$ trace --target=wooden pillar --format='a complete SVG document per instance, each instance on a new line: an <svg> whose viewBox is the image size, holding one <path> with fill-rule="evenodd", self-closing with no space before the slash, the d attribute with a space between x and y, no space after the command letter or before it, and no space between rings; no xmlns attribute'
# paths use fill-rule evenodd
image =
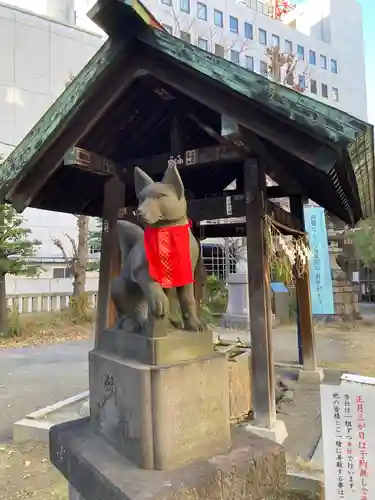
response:
<svg viewBox="0 0 375 500"><path fill-rule="evenodd" d="M115 176L108 179L104 187L103 216L103 223L101 249L98 300L97 301L97 313L95 335L95 345L97 345L98 337L103 329L115 326L116 314L114 306L110 298L110 292L112 279L120 273L121 265L121 257L120 250L117 238L117 222L120 209L125 205L125 185Z"/></svg>
<svg viewBox="0 0 375 500"><path fill-rule="evenodd" d="M249 299L251 343L252 382L252 399L255 424L264 427L271 428L276 421L275 396L275 383L271 331L271 318L270 295L269 273L264 230L264 218L266 207L266 184L264 167L255 159L250 158L244 161L244 177L245 199L247 246L248 281Z"/></svg>
<svg viewBox="0 0 375 500"><path fill-rule="evenodd" d="M183 133L180 120L180 116L178 112L176 112L171 121L170 140L170 149L171 155L175 156L180 153L184 150L184 140Z"/></svg>
<svg viewBox="0 0 375 500"><path fill-rule="evenodd" d="M303 366L304 370L311 371L316 371L315 339L311 306L310 281L308 270L302 277L296 276L297 321L299 354L299 363ZM303 229L304 227L303 200L301 196L295 195L290 197L290 209L292 214L300 219L302 224Z"/></svg>

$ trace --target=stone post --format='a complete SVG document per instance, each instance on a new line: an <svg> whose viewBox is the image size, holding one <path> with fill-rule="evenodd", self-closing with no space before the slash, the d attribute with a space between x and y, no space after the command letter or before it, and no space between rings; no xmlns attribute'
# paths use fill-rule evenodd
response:
<svg viewBox="0 0 375 500"><path fill-rule="evenodd" d="M348 278L345 272L341 269L337 263L337 257L343 251L339 248L337 239L333 235L329 235L329 250L332 278L332 282L334 302L335 317L350 320L360 319L359 309L358 294L354 289L353 284Z"/></svg>

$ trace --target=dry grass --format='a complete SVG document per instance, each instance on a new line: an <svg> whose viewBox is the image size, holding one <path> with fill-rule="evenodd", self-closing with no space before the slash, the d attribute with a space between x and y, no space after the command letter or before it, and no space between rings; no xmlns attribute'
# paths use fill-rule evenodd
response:
<svg viewBox="0 0 375 500"><path fill-rule="evenodd" d="M48 457L48 446L44 444L26 444L28 445L6 446L0 446L0 496L1 500L14 500L19 499L34 498L38 500L67 500L67 482L63 477L50 463Z"/></svg>
<svg viewBox="0 0 375 500"><path fill-rule="evenodd" d="M361 320L355 323L344 323L328 325L317 325L316 330L317 336L323 336L331 338L333 342L337 342L340 346L343 352L341 361L336 360L332 361L328 359L320 363L322 367L340 370L352 373L356 373L369 376L375 376L375 323Z"/></svg>
<svg viewBox="0 0 375 500"><path fill-rule="evenodd" d="M63 312L52 313L42 313L20 314L18 318L20 334L9 338L0 338L0 350L6 348L23 347L42 344L60 343L75 340L85 339L89 337L93 330L93 326L92 322L87 322L76 324L72 321L71 312L67 310Z"/></svg>

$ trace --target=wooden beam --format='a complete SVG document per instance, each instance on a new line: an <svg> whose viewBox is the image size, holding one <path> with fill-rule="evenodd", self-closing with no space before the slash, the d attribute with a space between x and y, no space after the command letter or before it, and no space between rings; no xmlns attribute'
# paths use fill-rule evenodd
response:
<svg viewBox="0 0 375 500"><path fill-rule="evenodd" d="M173 156L179 157L178 168L211 166L214 164L218 164L238 162L242 161L246 155L242 152L234 149L232 145L219 145L190 150L181 150ZM123 175L127 176L125 180L132 181L133 170L136 165L144 170L151 176L163 173L167 166L172 153L168 152L150 157L127 159L122 166Z"/></svg>
<svg viewBox="0 0 375 500"><path fill-rule="evenodd" d="M275 186L267 186L266 188L267 198L275 198L273 199L281 198L285 198L291 196L291 189L286 189L283 187L279 185ZM298 192L294 193L297 194L297 193Z"/></svg>
<svg viewBox="0 0 375 500"><path fill-rule="evenodd" d="M286 118L277 119L260 105L252 100L240 96L234 91L225 87L225 81L221 86L219 82L209 84L203 81L205 77L198 72L191 71L188 65L176 65L173 61L163 57L160 53L149 49L142 58L141 64L144 69L149 71L157 78L199 102L220 113L231 117L239 123L259 136L269 140L277 146L289 152L303 161L326 172L333 167L338 157L334 149L324 144L299 128L295 122ZM157 40L152 37L143 37L145 43L155 47L160 50Z"/></svg>
<svg viewBox="0 0 375 500"><path fill-rule="evenodd" d="M267 149L262 139L250 130L240 125L239 126L239 136L247 147L258 157L263 161L267 175L277 183L283 185L288 193L297 193L301 194L305 191L292 176L288 172L284 165Z"/></svg>
<svg viewBox="0 0 375 500"><path fill-rule="evenodd" d="M73 166L88 172L100 175L115 175L120 166L108 159L85 149L73 147L68 150L64 156L63 161L63 166Z"/></svg>
<svg viewBox="0 0 375 500"><path fill-rule="evenodd" d="M170 145L171 155L175 156L179 154L184 148L183 134L180 117L177 110L171 121L170 140Z"/></svg>
<svg viewBox="0 0 375 500"><path fill-rule="evenodd" d="M107 181L104 187L103 223L101 251L97 313L95 336L95 346L97 346L99 337L105 328L114 327L116 315L115 309L110 297L110 292L112 279L120 273L121 263L121 258L119 245L117 237L117 223L120 209L125 205L125 185L116 177L112 175Z"/></svg>
<svg viewBox="0 0 375 500"><path fill-rule="evenodd" d="M315 337L311 305L310 282L308 270L302 277L296 274L296 288L297 310L298 345L299 349L299 363L303 366L304 370L316 372L317 369L315 347ZM304 227L303 204L303 199L299 196L291 196L290 203L291 213L302 221L302 227Z"/></svg>
<svg viewBox="0 0 375 500"><path fill-rule="evenodd" d="M192 221L197 222L222 219L245 217L246 213L245 202L245 195L232 195L228 194L228 196L209 197L204 199L192 200L188 200L188 216ZM266 201L266 208L267 214L277 222L293 230L301 231L301 224L299 220L281 207L270 201ZM135 207L129 207L126 209L130 212L135 211Z"/></svg>
<svg viewBox="0 0 375 500"><path fill-rule="evenodd" d="M288 193L303 193L303 188L297 182L288 172L284 165L273 155L267 149L259 138L249 130L238 124L238 133L222 136L210 127L206 125L195 115L185 109L186 115L198 125L198 126L221 144L226 145L241 153L245 156L259 156L265 163L266 173L276 182L284 186L284 191ZM276 198L280 196L273 196Z"/></svg>
<svg viewBox="0 0 375 500"><path fill-rule="evenodd" d="M140 158L126 161L124 166L114 162L107 158L82 148L71 147L64 156L63 162L64 166L72 166L94 174L103 175L116 175L118 172L124 179L124 172L128 181L132 182L133 171L134 165L144 169L150 175L163 173L167 165L170 158L171 154L167 153L150 157ZM211 166L215 164L229 163L241 161L246 157L246 152L242 151L231 144L225 144L216 146L184 151L183 148L175 149L173 155L181 157L180 169L197 166ZM267 198L280 198L289 196L293 190L279 186L269 186L267 189ZM243 192L243 189L237 189L236 193ZM178 145L176 136L173 140ZM300 192L296 188L295 193Z"/></svg>
<svg viewBox="0 0 375 500"><path fill-rule="evenodd" d="M271 338L271 313L269 275L268 263L264 231L265 197L265 172L255 159L249 159L244 161L244 180L245 186L246 210L247 255L250 323L252 374L252 404L255 424L262 427L271 428L276 420L275 395L275 386L272 345Z"/></svg>

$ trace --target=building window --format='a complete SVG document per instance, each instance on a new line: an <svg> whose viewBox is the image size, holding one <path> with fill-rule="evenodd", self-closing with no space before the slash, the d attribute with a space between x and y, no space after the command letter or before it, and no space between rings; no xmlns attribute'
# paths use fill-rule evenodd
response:
<svg viewBox="0 0 375 500"><path fill-rule="evenodd" d="M327 84L322 83L321 86L321 92L323 97L328 98L328 88Z"/></svg>
<svg viewBox="0 0 375 500"><path fill-rule="evenodd" d="M198 2L197 5L197 17L202 20L207 21L207 5L200 2Z"/></svg>
<svg viewBox="0 0 375 500"><path fill-rule="evenodd" d="M190 0L180 0L180 9L181 11L186 13L190 13Z"/></svg>
<svg viewBox="0 0 375 500"><path fill-rule="evenodd" d="M313 79L311 79L310 84L310 90L312 94L317 94L317 81Z"/></svg>
<svg viewBox="0 0 375 500"><path fill-rule="evenodd" d="M53 268L52 273L53 271L53 279L62 279L71 278L73 274L72 271L73 270L69 267L61 267L59 268Z"/></svg>
<svg viewBox="0 0 375 500"><path fill-rule="evenodd" d="M230 31L234 33L238 33L239 31L238 23L238 19L232 16L230 16L229 19Z"/></svg>
<svg viewBox="0 0 375 500"><path fill-rule="evenodd" d="M168 33L171 34L172 34L172 27L169 25L163 24L163 26Z"/></svg>
<svg viewBox="0 0 375 500"><path fill-rule="evenodd" d="M332 99L335 101L339 101L339 93L338 88L332 87Z"/></svg>
<svg viewBox="0 0 375 500"><path fill-rule="evenodd" d="M172 0L161 0L161 3L165 5L171 6L172 4Z"/></svg>
<svg viewBox="0 0 375 500"><path fill-rule="evenodd" d="M274 34L272 36L272 46L276 47L280 47L280 37Z"/></svg>
<svg viewBox="0 0 375 500"><path fill-rule="evenodd" d="M316 55L315 51L311 50L309 50L309 64L314 65L316 65Z"/></svg>
<svg viewBox="0 0 375 500"><path fill-rule="evenodd" d="M264 30L260 28L259 29L259 43L263 45L267 45L267 32Z"/></svg>
<svg viewBox="0 0 375 500"><path fill-rule="evenodd" d="M215 44L215 55L216 55L220 57L224 58L225 54L224 53L224 46L223 46L219 44Z"/></svg>
<svg viewBox="0 0 375 500"><path fill-rule="evenodd" d="M338 70L337 61L335 59L331 59L331 72L335 74L339 73L338 72Z"/></svg>
<svg viewBox="0 0 375 500"><path fill-rule="evenodd" d="M231 62L238 64L240 63L240 55L239 51L235 50L232 49L230 52L230 58Z"/></svg>
<svg viewBox="0 0 375 500"><path fill-rule="evenodd" d="M299 74L298 83L300 89L304 89L306 88L306 84L305 75L303 74Z"/></svg>
<svg viewBox="0 0 375 500"><path fill-rule="evenodd" d="M219 27L223 27L223 12L220 11L215 9L214 12L214 24Z"/></svg>
<svg viewBox="0 0 375 500"><path fill-rule="evenodd" d="M198 47L204 50L208 51L208 40L204 38L198 37L198 39L197 43Z"/></svg>
<svg viewBox="0 0 375 500"><path fill-rule="evenodd" d="M321 54L320 57L320 64L321 68L326 70L327 68L327 60L326 56Z"/></svg>
<svg viewBox="0 0 375 500"><path fill-rule="evenodd" d="M245 56L245 65L248 70L254 71L254 57L252 56Z"/></svg>
<svg viewBox="0 0 375 500"><path fill-rule="evenodd" d="M297 53L298 59L303 60L304 60L305 56L304 49L304 47L300 45L297 45Z"/></svg>
<svg viewBox="0 0 375 500"><path fill-rule="evenodd" d="M260 74L264 76L268 76L268 70L267 63L263 61L260 61Z"/></svg>
<svg viewBox="0 0 375 500"><path fill-rule="evenodd" d="M286 39L285 42L285 50L286 54L291 55L292 55L293 51L293 46L292 42Z"/></svg>
<svg viewBox="0 0 375 500"><path fill-rule="evenodd" d="M182 31L180 31L180 39L184 41L185 42L191 43L191 35L189 33Z"/></svg>
<svg viewBox="0 0 375 500"><path fill-rule="evenodd" d="M251 23L245 22L244 25L244 34L245 38L253 40L253 26Z"/></svg>

